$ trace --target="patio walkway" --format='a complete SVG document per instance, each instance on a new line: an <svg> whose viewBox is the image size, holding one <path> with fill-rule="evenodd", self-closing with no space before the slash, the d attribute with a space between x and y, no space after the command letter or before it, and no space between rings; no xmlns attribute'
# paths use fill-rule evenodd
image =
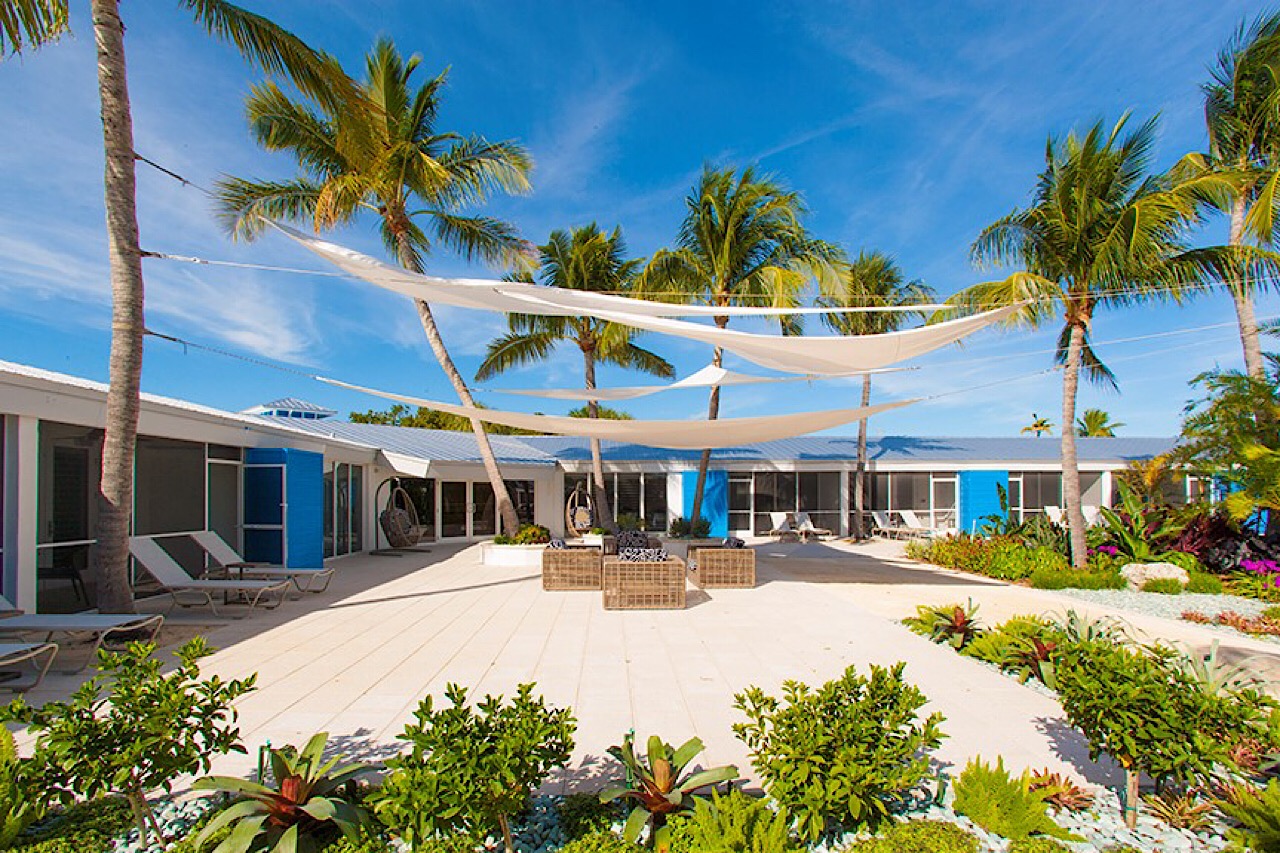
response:
<svg viewBox="0 0 1280 853"><path fill-rule="evenodd" d="M205 667L227 678L259 673L259 689L239 702L242 732L250 755L223 758L217 772L247 772L254 764L259 743L299 744L316 731L329 731L347 752L375 758L396 751L396 736L425 694L441 694L447 681L462 683L475 694L512 692L519 682L534 681L551 704L572 706L579 721L574 764L564 780L570 788L595 785L605 749L633 727L641 739L654 732L675 743L696 734L707 744L703 763L737 763L744 775L752 775L745 747L732 734L734 693L753 683L774 692L786 678L815 684L839 674L846 666L906 662L906 675L946 717L940 759L961 766L971 755L1004 756L1007 766L1065 769L1096 782L1113 781L1112 775L1088 761L1083 740L1066 725L1054 700L909 632L892 618L862 606L860 600L877 582L929 587L946 599L967 597L975 579L886 560L892 550L860 554L843 545L758 545L760 585L754 590L690 591L690 607L684 611L604 612L598 593L542 592L536 569L483 567L478 547L433 546L430 554L347 558L328 594L287 602L281 609L211 628L207 638L220 650ZM63 694L75 682L53 676L31 701Z"/></svg>

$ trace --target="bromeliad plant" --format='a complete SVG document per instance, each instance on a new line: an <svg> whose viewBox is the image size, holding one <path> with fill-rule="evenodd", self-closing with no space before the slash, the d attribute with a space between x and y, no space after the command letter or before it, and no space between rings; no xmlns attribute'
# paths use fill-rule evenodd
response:
<svg viewBox="0 0 1280 853"><path fill-rule="evenodd" d="M693 760L704 748L702 741L695 736L676 749L656 735L650 737L646 757L639 756L634 749L634 733L627 733L621 745L610 747L608 752L623 764L626 774L626 781L606 787L600 794L600 802L607 803L623 798L635 800L636 804L625 823L624 837L627 842L635 843L646 825L650 827L650 844L661 853L670 850L670 832L666 822L670 815L693 809L700 790L738 778L738 767L730 765L693 772L685 772Z"/></svg>
<svg viewBox="0 0 1280 853"><path fill-rule="evenodd" d="M970 599L967 605L953 604L938 606L919 605L917 609L917 616L905 618L902 622L913 631L928 637L935 643L948 643L957 650L962 649L985 631L977 617L978 606Z"/></svg>
<svg viewBox="0 0 1280 853"><path fill-rule="evenodd" d="M271 750L270 761L275 788L242 779L218 776L205 777L194 784L193 789L225 793L240 798L209 821L196 840L196 849L203 850L207 841L222 829L230 827L231 833L214 849L213 853L310 853L339 832L350 840L358 838L359 828L369 820L364 810L343 796L341 789L361 775L374 769L368 764L353 763L340 766L342 757L323 760L328 733L317 733L300 751L291 746Z"/></svg>

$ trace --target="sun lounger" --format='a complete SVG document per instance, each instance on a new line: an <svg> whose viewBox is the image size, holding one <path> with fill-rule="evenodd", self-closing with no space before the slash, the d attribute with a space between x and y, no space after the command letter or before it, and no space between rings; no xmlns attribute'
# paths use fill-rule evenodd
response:
<svg viewBox="0 0 1280 853"><path fill-rule="evenodd" d="M80 667L70 671L79 671L95 660L99 648L134 640L153 640L164 622L163 616L158 614L104 614L92 613L70 614L40 614L28 615L12 608L9 601L0 595L0 640L23 639L35 634L45 643L53 642L56 636L65 635L68 640L87 639L92 642L92 648Z"/></svg>
<svg viewBox="0 0 1280 853"><path fill-rule="evenodd" d="M1064 515L1063 511L1059 506L1044 506L1044 513L1053 524L1062 524L1064 520Z"/></svg>
<svg viewBox="0 0 1280 853"><path fill-rule="evenodd" d="M913 510L898 510L899 515L903 522L903 526L898 528L904 536L927 537L938 535L939 531L932 527L923 524Z"/></svg>
<svg viewBox="0 0 1280 853"><path fill-rule="evenodd" d="M808 512L801 511L796 513L796 531L804 540L812 537L833 536L832 530L817 527L812 521Z"/></svg>
<svg viewBox="0 0 1280 853"><path fill-rule="evenodd" d="M1091 526L1095 525L1098 521L1100 516L1099 507L1088 505L1084 505L1081 509L1086 525Z"/></svg>
<svg viewBox="0 0 1280 853"><path fill-rule="evenodd" d="M889 538L897 538L898 532L891 521L889 512L885 510L873 510L870 512L873 522L873 534L879 534Z"/></svg>
<svg viewBox="0 0 1280 853"><path fill-rule="evenodd" d="M313 568L288 568L262 563L246 562L240 554L215 531L203 531L190 534L192 538L222 570L235 570L241 578L255 578L262 579L279 578L291 581L300 592L322 593L326 590L337 569L331 567Z"/></svg>
<svg viewBox="0 0 1280 853"><path fill-rule="evenodd" d="M185 607L208 605L214 615L218 615L214 593L221 593L225 596L235 594L243 597L251 610L260 604L268 610L277 607L284 599L291 583L289 579L277 581L266 580L194 579L153 539L146 537L130 537L130 552L134 558L171 596L175 605ZM275 602L268 604L263 602L264 598Z"/></svg>
<svg viewBox="0 0 1280 853"><path fill-rule="evenodd" d="M39 685L48 671L58 650L57 643L43 642L45 643L0 643L0 673L13 673L14 669L28 663L34 668L34 676L29 680L21 680L21 673L16 673L16 679L0 680L0 688L18 692L25 692ZM44 656L43 662L39 659Z"/></svg>
<svg viewBox="0 0 1280 853"><path fill-rule="evenodd" d="M797 530L792 527L786 512L771 512L770 516L772 528L769 532L769 536L777 537L780 541L785 542L789 541L794 542L799 540L800 536Z"/></svg>

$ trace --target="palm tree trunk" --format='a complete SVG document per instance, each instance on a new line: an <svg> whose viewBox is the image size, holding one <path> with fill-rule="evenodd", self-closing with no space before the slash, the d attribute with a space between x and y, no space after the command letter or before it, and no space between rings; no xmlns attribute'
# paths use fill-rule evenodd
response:
<svg viewBox="0 0 1280 853"><path fill-rule="evenodd" d="M91 11L96 47L105 159L105 203L113 308L109 376L96 531L95 574L98 609L105 613L135 613L134 599L128 573L128 540L133 502L134 458L136 445L144 332L144 288L136 210L135 155L121 20L117 0L91 0Z"/></svg>
<svg viewBox="0 0 1280 853"><path fill-rule="evenodd" d="M1255 379L1265 379L1265 369L1253 300L1248 286L1247 271L1242 267L1237 272L1237 276L1228 281L1238 319L1246 372ZM1242 246L1243 242L1247 199L1242 193L1232 208L1229 242L1232 247Z"/></svg>
<svg viewBox="0 0 1280 853"><path fill-rule="evenodd" d="M504 481L485 428L480 420L472 417L471 422L482 461L493 490L501 523L499 532L514 535L519 528L519 521ZM457 369L445 346L428 303L415 299L415 306L428 341L442 369L450 381L463 405L474 408L475 403L461 375Z"/></svg>
<svg viewBox="0 0 1280 853"><path fill-rule="evenodd" d="M1082 352L1085 336L1084 321L1071 321L1071 327L1067 355L1064 367L1061 442L1063 494L1068 525L1072 565L1079 570L1087 567L1086 523L1082 511L1075 429L1075 414Z"/></svg>
<svg viewBox="0 0 1280 853"><path fill-rule="evenodd" d="M864 487L868 456L868 445L867 441L868 429L867 417L859 420L857 459L854 484L854 521L852 534L855 539L860 540L866 537L864 522ZM866 374L863 378L861 405L864 409L870 405L871 393L871 374Z"/></svg>
<svg viewBox="0 0 1280 853"><path fill-rule="evenodd" d="M691 535L700 517L705 485L711 454L711 449L703 449L701 453L691 514L689 519ZM708 414L708 421L714 421L718 419L721 387L717 385L713 387L709 397ZM720 347L716 347L713 354L712 364L718 368L722 365L723 351ZM717 327L724 328L727 324L727 318L715 317Z"/></svg>
<svg viewBox="0 0 1280 853"><path fill-rule="evenodd" d="M598 525L606 529L615 530L615 525L605 486L602 461L601 444L599 438L591 438L590 443L592 457L593 503L597 507ZM582 348L584 363L584 384L587 389L592 390L596 389L594 349ZM599 419L599 405L597 400L588 400L588 416L593 419Z"/></svg>

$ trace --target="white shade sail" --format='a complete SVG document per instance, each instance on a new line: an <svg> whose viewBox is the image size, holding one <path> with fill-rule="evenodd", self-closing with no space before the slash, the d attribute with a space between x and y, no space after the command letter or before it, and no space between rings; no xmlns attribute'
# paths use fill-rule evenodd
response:
<svg viewBox="0 0 1280 853"><path fill-rule="evenodd" d="M916 400L893 402L863 408L841 409L781 415L721 419L713 422L702 420L617 420L578 418L509 412L467 407L369 388L322 377L314 377L328 384L396 401L501 425L559 435L591 438L673 449L697 449L733 447L745 444L789 438L843 425L910 404Z"/></svg>
<svg viewBox="0 0 1280 853"><path fill-rule="evenodd" d="M638 398L670 390L693 389L703 389L717 386L763 384L820 380L834 377L809 375L774 377L757 376L733 372L713 365L709 365L683 379L664 385L655 385L588 389L582 388L556 389L519 389L487 388L488 392L555 399L589 401L618 401ZM846 374L852 376L896 372L913 368L884 368L876 370Z"/></svg>
<svg viewBox="0 0 1280 853"><path fill-rule="evenodd" d="M356 251L275 222L270 223L303 246L349 274L386 289L425 301L481 310L561 316L595 315L597 311L616 311L655 317L773 316L813 314L909 312L946 309L952 306L933 304L905 306L815 307L767 307L733 306L720 307L683 303L667 303L596 292L558 289L529 283L467 278L445 278L417 273L390 265Z"/></svg>

